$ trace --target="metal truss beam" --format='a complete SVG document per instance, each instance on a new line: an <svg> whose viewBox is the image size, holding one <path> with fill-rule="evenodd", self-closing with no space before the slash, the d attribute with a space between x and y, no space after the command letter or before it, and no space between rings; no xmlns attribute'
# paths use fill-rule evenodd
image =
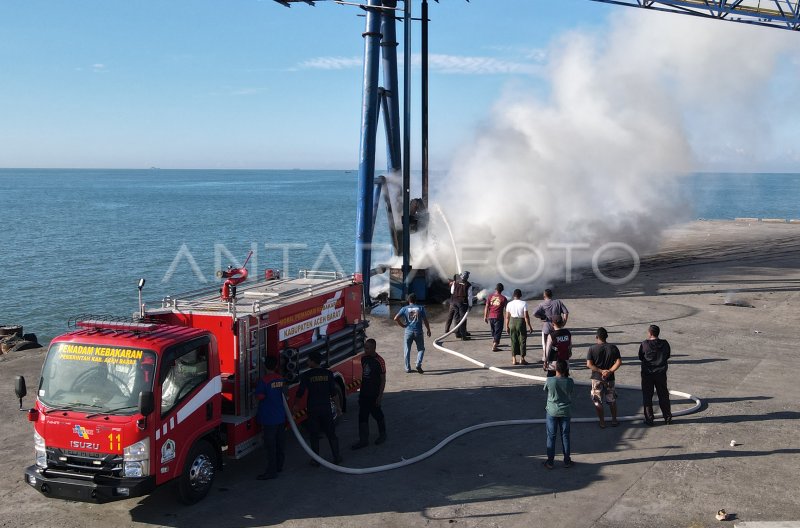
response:
<svg viewBox="0 0 800 528"><path fill-rule="evenodd" d="M800 0L590 0L596 2L654 10L755 25L770 27L794 31L800 30Z"/></svg>

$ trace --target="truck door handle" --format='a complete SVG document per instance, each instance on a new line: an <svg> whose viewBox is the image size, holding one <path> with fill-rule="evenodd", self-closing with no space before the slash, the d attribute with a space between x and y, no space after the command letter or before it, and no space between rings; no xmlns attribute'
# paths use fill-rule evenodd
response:
<svg viewBox="0 0 800 528"><path fill-rule="evenodd" d="M213 416L213 401L210 401L206 403L206 417L207 421L208 421L212 420Z"/></svg>

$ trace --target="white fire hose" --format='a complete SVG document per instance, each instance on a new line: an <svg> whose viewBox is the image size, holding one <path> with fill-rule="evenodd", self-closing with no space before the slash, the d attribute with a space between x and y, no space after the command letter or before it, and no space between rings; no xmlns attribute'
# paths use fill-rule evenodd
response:
<svg viewBox="0 0 800 528"><path fill-rule="evenodd" d="M419 462L432 456L453 440L471 432L492 427L520 425L543 424L547 422L545 418L497 421L478 424L457 431L445 438L432 448L412 458L385 465L363 468L350 468L334 464L314 453L308 445L299 430L287 402L284 397L284 407L288 416L290 425L301 446L311 458L329 469L343 473L360 475L381 472L399 468ZM449 332L435 339L433 343L435 348L465 360L478 366L502 374L544 382L547 378L492 366L481 362L463 354L447 348L440 344L445 338L456 331L467 319L469 312L467 312L458 324ZM694 401L694 406L674 412L672 416L680 416L695 413L700 409L702 403L699 398L687 393L670 390L669 394ZM590 418L572 418L570 423L597 423L597 417ZM618 421L632 421L645 419L643 415L618 416ZM641 388L633 385L617 385L617 388L638 390ZM575 380L576 385L590 385L590 382ZM661 417L660 413L654 416Z"/></svg>

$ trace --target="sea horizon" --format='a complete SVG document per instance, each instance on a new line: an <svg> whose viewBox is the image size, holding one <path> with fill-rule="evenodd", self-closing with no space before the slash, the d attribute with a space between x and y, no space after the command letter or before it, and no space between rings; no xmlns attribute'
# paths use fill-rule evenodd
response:
<svg viewBox="0 0 800 528"><path fill-rule="evenodd" d="M140 276L148 280L144 293L146 303L158 303L165 294L215 285L215 270L244 259L250 250L255 249L252 269L279 268L294 276L298 269L333 269L354 271L357 170L225 169L0 169L5 199L0 207L4 236L4 251L0 253L0 267L8 272L0 285L0 324L22 324L45 340L64 332L66 320L79 313L132 314L136 309L136 282ZM686 219L730 220L741 217L800 219L800 173L747 174L731 179L731 173L704 173L691 176L676 184L693 212ZM390 240L382 206L374 237L377 244ZM378 251L373 262L384 262Z"/></svg>

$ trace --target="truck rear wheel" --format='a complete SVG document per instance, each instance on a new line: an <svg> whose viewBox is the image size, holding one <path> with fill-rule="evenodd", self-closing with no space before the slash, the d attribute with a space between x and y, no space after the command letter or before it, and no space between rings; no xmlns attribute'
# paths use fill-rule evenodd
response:
<svg viewBox="0 0 800 528"><path fill-rule="evenodd" d="M216 455L213 447L205 440L199 440L192 448L186 460L183 472L179 478L178 485L178 492L181 502L188 504L194 504L201 500L207 495L213 484L216 472Z"/></svg>

